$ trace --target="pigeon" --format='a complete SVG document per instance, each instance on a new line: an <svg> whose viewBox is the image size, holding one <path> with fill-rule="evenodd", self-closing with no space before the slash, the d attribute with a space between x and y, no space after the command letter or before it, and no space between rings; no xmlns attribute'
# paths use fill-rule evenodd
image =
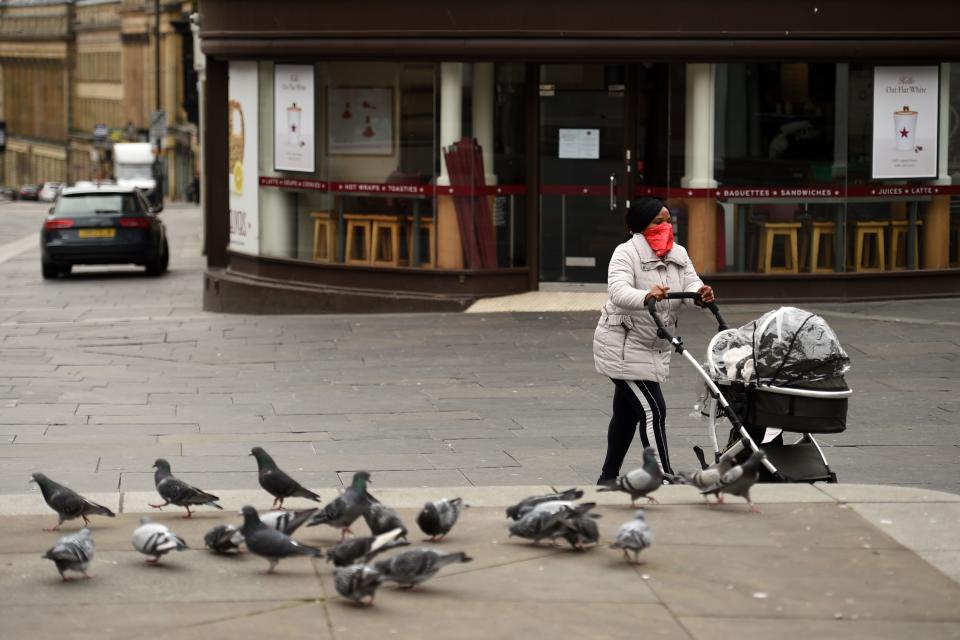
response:
<svg viewBox="0 0 960 640"><path fill-rule="evenodd" d="M151 556L146 562L150 565L157 565L163 555L173 550L180 551L188 548L186 543L165 525L153 522L147 517L141 517L140 526L133 532L132 543L135 549L144 555Z"/></svg>
<svg viewBox="0 0 960 640"><path fill-rule="evenodd" d="M365 471L359 471L354 474L351 485L345 492L324 506L313 518L308 524L309 527L325 524L341 529L341 542L345 539L346 535L350 531L349 526L366 512L373 500L365 488L370 481L370 474Z"/></svg>
<svg viewBox="0 0 960 640"><path fill-rule="evenodd" d="M243 537L236 526L229 524L219 525L209 530L204 537L204 541L207 547L216 553L224 554L235 549L238 553L243 553L239 546L243 541Z"/></svg>
<svg viewBox="0 0 960 640"><path fill-rule="evenodd" d="M33 473L31 481L38 485L48 506L58 513L59 520L57 525L44 531L57 531L64 521L79 517L83 518L84 526L89 525L88 515L104 515L110 517L115 517L114 513L108 508L93 502L81 496L72 490L50 479L42 473Z"/></svg>
<svg viewBox="0 0 960 640"><path fill-rule="evenodd" d="M59 539L55 545L47 551L43 558L53 561L63 581L70 581L71 579L63 574L68 570L82 573L87 580L92 577L85 571L94 557L95 547L89 528L83 528L79 532L66 535Z"/></svg>
<svg viewBox="0 0 960 640"><path fill-rule="evenodd" d="M328 562L332 561L336 567L345 567L361 561L368 562L379 553L389 549L408 545L409 541L397 539L403 534L400 528L380 535L357 538L342 542L326 551L326 557Z"/></svg>
<svg viewBox="0 0 960 640"><path fill-rule="evenodd" d="M187 511L185 518L192 518L191 505L207 505L222 511L221 506L215 502L220 498L190 485L177 478L172 474L169 462L162 458L156 460L153 466L155 469L155 485L158 492L165 502L159 505L149 504L151 508L161 509L169 504L185 507Z"/></svg>
<svg viewBox="0 0 960 640"><path fill-rule="evenodd" d="M430 541L436 541L445 537L457 521L462 510L470 506L463 504L463 499L458 497L451 500L443 499L426 503L417 518L417 524L423 533L430 536Z"/></svg>
<svg viewBox="0 0 960 640"><path fill-rule="evenodd" d="M402 552L390 558L375 562L374 567L385 579L395 582L402 588L413 588L432 577L442 568L450 564L461 562L469 562L473 559L462 552L456 553L448 553L425 548L417 548Z"/></svg>
<svg viewBox="0 0 960 640"><path fill-rule="evenodd" d="M650 546L653 540L653 533L646 521L644 512L641 508L636 514L635 518L623 524L616 535L615 541L609 547L616 549L622 549L626 559L630 560L629 551L634 553L634 564L640 564L639 559L640 552Z"/></svg>
<svg viewBox="0 0 960 640"><path fill-rule="evenodd" d="M407 529L396 513L391 509L385 505L379 502L372 502L366 512L364 512L363 517L372 534L377 535L391 531L399 528L402 532L397 536L406 540L407 534Z"/></svg>
<svg viewBox="0 0 960 640"><path fill-rule="evenodd" d="M298 555L313 557L323 557L323 552L319 549L299 543L280 531L270 528L261 521L257 512L252 506L244 506L242 510L244 521L241 531L247 547L250 552L265 558L269 563L268 574L273 572L280 559Z"/></svg>
<svg viewBox="0 0 960 640"><path fill-rule="evenodd" d="M575 488L571 488L561 492L537 496L531 496L522 500L518 503L507 508L506 513L507 517L515 521L517 521L537 505L546 502L551 502L560 500L565 501L572 501L582 498L584 491Z"/></svg>
<svg viewBox="0 0 960 640"><path fill-rule="evenodd" d="M260 516L260 520L269 527L285 533L287 535L293 535L294 532L311 518L319 509L312 509L297 511L273 511L265 513Z"/></svg>
<svg viewBox="0 0 960 640"><path fill-rule="evenodd" d="M509 527L510 537L515 536L531 540L536 544L545 539L552 541L563 538L575 549L582 550L584 545L596 543L599 539L599 531L594 520L598 515L589 513L597 503L576 504L565 501L555 501L538 505Z"/></svg>
<svg viewBox="0 0 960 640"><path fill-rule="evenodd" d="M383 583L383 578L379 571L365 564L354 564L344 567L336 567L334 575L334 584L337 591L340 595L359 604L367 606L373 605L376 589Z"/></svg>
<svg viewBox="0 0 960 640"><path fill-rule="evenodd" d="M683 484L693 485L702 490L707 488L718 482L722 475L731 469L735 463L734 457L721 457L719 461L704 469L697 469L692 472L681 471L678 475ZM718 500L722 503L722 498L718 495ZM709 499L704 494L704 500Z"/></svg>
<svg viewBox="0 0 960 640"><path fill-rule="evenodd" d="M576 550L581 551L587 546L599 543L599 530L595 519L600 518L600 514L590 514L589 510L593 508L593 503L586 503L572 508L566 507L560 512L566 527L562 537Z"/></svg>
<svg viewBox="0 0 960 640"><path fill-rule="evenodd" d="M657 462L655 454L651 447L646 447L643 452L643 466L617 478L609 485L598 487L598 491L621 491L627 493L631 496L631 506L633 506L638 498L645 497L651 502L656 503L656 499L649 495L660 487L663 482L663 473Z"/></svg>
<svg viewBox="0 0 960 640"><path fill-rule="evenodd" d="M320 496L303 487L278 467L270 455L262 447L254 447L251 451L250 455L255 457L258 465L258 480L263 489L275 497L272 508L282 508L284 499L292 497L299 497L320 502Z"/></svg>
<svg viewBox="0 0 960 640"><path fill-rule="evenodd" d="M701 494L705 496L712 494L717 497L718 502L722 502L721 494L726 493L744 497L750 506L750 512L760 513L759 509L753 505L750 496L750 490L759 479L760 473L759 469L767 455L762 451L758 451L753 453L746 462L734 466L721 476L718 481L702 490Z"/></svg>

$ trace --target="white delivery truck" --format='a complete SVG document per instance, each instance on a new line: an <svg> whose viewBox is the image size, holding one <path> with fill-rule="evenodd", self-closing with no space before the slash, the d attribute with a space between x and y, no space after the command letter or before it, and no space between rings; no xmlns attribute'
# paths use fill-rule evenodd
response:
<svg viewBox="0 0 960 640"><path fill-rule="evenodd" d="M116 181L118 186L130 187L140 189L152 200L156 182L154 174L154 156L151 143L145 142L136 142L132 143L114 143L113 148L114 170Z"/></svg>

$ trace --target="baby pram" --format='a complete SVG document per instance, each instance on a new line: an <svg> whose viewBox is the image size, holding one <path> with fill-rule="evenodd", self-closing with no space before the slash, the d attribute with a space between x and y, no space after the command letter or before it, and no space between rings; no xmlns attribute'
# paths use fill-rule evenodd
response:
<svg viewBox="0 0 960 640"><path fill-rule="evenodd" d="M765 472L761 474L761 481L811 482L819 481L836 482L836 475L830 468L812 433L841 433L846 427L847 402L851 392L842 376L849 367L849 359L834 333L820 316L792 307L781 307L738 329L728 329L716 305L707 305L718 321L720 331L713 337L707 350L706 371L684 347L680 339L669 335L656 312L655 300L651 300L647 306L658 327L658 336L671 341L674 349L692 363L704 379L708 397L705 408L709 419L708 428L714 450L714 460L731 456L741 461L760 448L766 453ZM722 453L716 435L716 418L726 416L733 426ZM784 432L800 433L801 437L793 443L784 444ZM668 298L697 298L697 293L669 293ZM694 447L702 466L708 466L701 449Z"/></svg>

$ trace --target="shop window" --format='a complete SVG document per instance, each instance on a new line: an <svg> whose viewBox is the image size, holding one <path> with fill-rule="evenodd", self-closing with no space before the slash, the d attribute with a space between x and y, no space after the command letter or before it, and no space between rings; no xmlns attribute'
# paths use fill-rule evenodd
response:
<svg viewBox="0 0 960 640"><path fill-rule="evenodd" d="M910 179L874 178L875 120L884 117L892 127L894 113L873 113L878 87L873 86L877 68L869 64L756 63L716 65L715 173L717 184L717 215L722 220L718 269L764 273L876 272L920 268L946 268L955 260L957 236L951 183L959 165L955 127L941 123L939 139L948 166L940 166L937 175ZM959 94L952 65L941 65L939 81L934 74L930 89L948 93L949 119L955 122Z"/></svg>
<svg viewBox="0 0 960 640"><path fill-rule="evenodd" d="M443 86L441 65L430 63L372 62L317 62L290 83L291 68L265 61L259 65L259 140L260 210L259 247L262 255L348 267L489 269L523 265L524 243L523 158L523 65L457 63L460 73ZM280 161L283 145L304 145L313 152L308 158L294 150L287 163ZM308 77L313 90L297 104L294 85ZM455 92L457 100L441 101L441 89ZM440 136L455 133L443 146ZM443 121L442 109L451 111Z"/></svg>

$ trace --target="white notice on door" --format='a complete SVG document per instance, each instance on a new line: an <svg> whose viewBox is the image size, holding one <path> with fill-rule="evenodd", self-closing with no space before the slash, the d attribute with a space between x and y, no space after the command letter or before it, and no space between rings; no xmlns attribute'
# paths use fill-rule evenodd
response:
<svg viewBox="0 0 960 640"><path fill-rule="evenodd" d="M560 128L559 133L559 159L599 159L599 129L568 129Z"/></svg>

